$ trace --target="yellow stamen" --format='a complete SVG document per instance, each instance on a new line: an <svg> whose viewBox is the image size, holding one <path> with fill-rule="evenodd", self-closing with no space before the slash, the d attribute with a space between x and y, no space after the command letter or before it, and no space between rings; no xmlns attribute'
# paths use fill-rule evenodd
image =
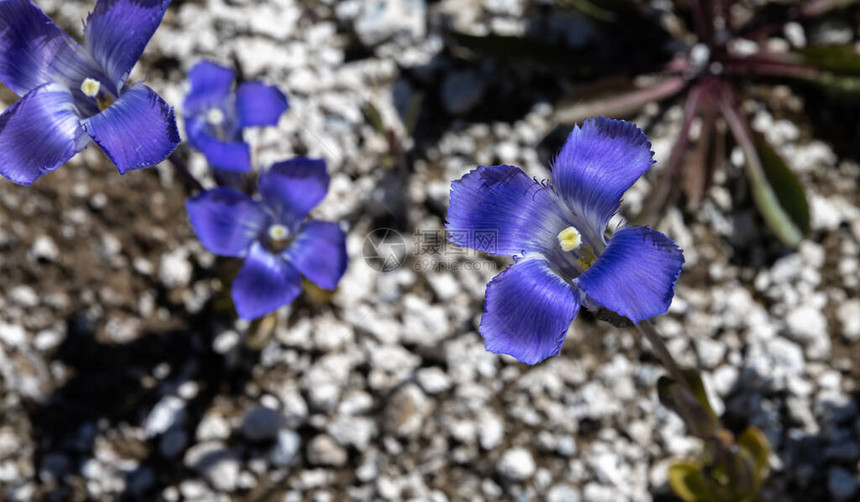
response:
<svg viewBox="0 0 860 502"><path fill-rule="evenodd" d="M274 224L269 227L268 232L269 237L273 243L280 243L287 239L289 235L289 230L284 225L278 224Z"/></svg>
<svg viewBox="0 0 860 502"><path fill-rule="evenodd" d="M560 232L557 236L561 247L566 252L573 251L581 245L582 241L581 235L575 227L569 226Z"/></svg>
<svg viewBox="0 0 860 502"><path fill-rule="evenodd" d="M94 98L97 96L100 90L101 84L99 81L91 78L86 78L81 85L81 90L87 97Z"/></svg>
<svg viewBox="0 0 860 502"><path fill-rule="evenodd" d="M216 108L213 108L208 111L207 116L207 121L210 125L218 126L222 125L225 119L225 115L221 110Z"/></svg>

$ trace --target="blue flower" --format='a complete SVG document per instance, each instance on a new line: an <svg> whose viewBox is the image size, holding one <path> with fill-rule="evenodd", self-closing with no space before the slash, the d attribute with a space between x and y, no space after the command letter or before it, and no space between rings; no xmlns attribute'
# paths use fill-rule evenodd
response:
<svg viewBox="0 0 860 502"><path fill-rule="evenodd" d="M604 238L607 224L619 208L621 196L653 163L650 145L643 133L633 124L601 117L574 128L553 163L553 184L536 182L517 167L505 165L490 167L480 166L452 184L447 226L452 242L493 254L515 256L515 262L494 278L487 286L485 308L480 327L488 351L512 356L531 365L559 353L566 333L582 305L592 310L607 309L636 322L667 312L684 261L682 251L665 235L646 227L630 225L617 229L608 241Z"/></svg>
<svg viewBox="0 0 860 502"><path fill-rule="evenodd" d="M153 91L141 83L127 84L126 79L159 24L170 0L99 0L85 23L83 46L55 25L47 15L29 0L0 0L0 80L22 98L0 116L0 175L16 183L28 185L41 176L59 167L94 140L123 174L131 170L153 166L166 158L175 148L180 140L172 108Z"/></svg>
<svg viewBox="0 0 860 502"><path fill-rule="evenodd" d="M185 202L193 229L206 249L217 255L246 258L233 284L232 295L239 317L249 320L262 316L292 302L301 291L301 275L324 289L335 289L347 266L345 235L337 223L306 219L307 214L325 197L329 181L324 160L298 158L276 164L261 175L258 190L260 201L231 188L219 188L206 191Z"/></svg>
<svg viewBox="0 0 860 502"><path fill-rule="evenodd" d="M204 60L195 65L189 73L190 89L183 105L189 144L204 153L211 167L229 171L245 172L251 170L250 147L243 141L242 130L247 127L277 125L279 118L288 108L287 97L278 88L253 81L244 82L233 91L234 70Z"/></svg>

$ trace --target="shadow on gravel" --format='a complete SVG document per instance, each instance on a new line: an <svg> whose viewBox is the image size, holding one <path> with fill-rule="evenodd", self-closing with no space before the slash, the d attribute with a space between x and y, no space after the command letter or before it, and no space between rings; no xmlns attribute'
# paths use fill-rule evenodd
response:
<svg viewBox="0 0 860 502"><path fill-rule="evenodd" d="M165 487L188 476L182 460L187 444L193 444L194 434L205 412L217 395L234 395L241 392L259 355L245 349L240 356L240 364L230 365L225 357L212 349L212 332L195 330L192 326L210 326L204 314L191 320L188 327L162 332L148 333L129 343L120 345L98 342L91 327L81 315L68 322L68 336L54 355L54 361L62 362L71 377L45 401L30 412L33 428L31 432L36 446L35 463L38 484L44 488L42 500L88 500L84 479L99 478L98 474L83 475L88 460L97 456L95 437L99 436L110 443L109 450L122 452L121 458L136 458L140 463L127 474L125 490L119 500L154 500ZM125 426L143 426L156 404L166 395L176 395L180 385L193 381L199 390L184 401L185 420L178 428L190 440L179 443L179 451L167 458L158 444L164 435L159 434L150 439L130 436Z"/></svg>
<svg viewBox="0 0 860 502"><path fill-rule="evenodd" d="M556 103L574 88L595 78L611 76L626 79L659 66L672 56L666 45L670 38L654 17L634 9L617 12L614 22L595 21L572 10L537 4L525 14L525 31L519 35L488 34L479 36L459 32L446 17L430 20L442 35L445 48L426 64L402 69L402 78L393 86L394 102L405 123L415 122L414 139L420 149L431 147L447 132L478 123L512 123L521 119L538 103ZM366 51L354 50L347 59L360 59L370 54Z"/></svg>
<svg viewBox="0 0 860 502"><path fill-rule="evenodd" d="M726 410L721 418L725 426L737 435L750 425L760 427L771 443L771 450L778 458L779 469L772 470L765 484L762 500L777 500L785 502L799 502L833 500L857 500L849 493L847 498L834 498L832 483L840 484L845 490L849 486L860 486L857 476L857 466L860 459L860 420L858 416L859 393L853 393L850 399L839 398L835 391L832 399L827 399L827 390L819 390L817 399L813 393L804 398L787 390L775 390L770 378L759 374L750 368L745 368L724 400ZM819 427L818 431L810 434L805 427L817 423Z"/></svg>

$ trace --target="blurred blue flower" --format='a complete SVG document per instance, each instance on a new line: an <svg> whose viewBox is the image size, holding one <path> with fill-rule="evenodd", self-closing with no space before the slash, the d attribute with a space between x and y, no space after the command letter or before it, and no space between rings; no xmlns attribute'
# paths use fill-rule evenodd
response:
<svg viewBox="0 0 860 502"><path fill-rule="evenodd" d="M16 183L28 185L41 176L57 168L94 140L123 174L131 170L153 166L166 158L180 142L173 109L152 90L141 83L127 84L125 80L161 21L170 0L99 0L85 23L82 46L59 28L45 13L29 0L0 0L0 80L22 98L0 115L0 175Z"/></svg>
<svg viewBox="0 0 860 502"><path fill-rule="evenodd" d="M553 183L540 183L528 177L520 168L506 165L490 167L480 166L452 184L447 226L452 242L493 254L514 256L515 262L494 278L487 286L485 308L480 327L488 351L514 356L521 361L532 365L560 352L565 335L581 306L594 310L607 309L636 322L667 312L684 261L682 251L665 235L646 227L629 225L618 228L607 242L604 235L610 218L618 211L622 194L653 164L650 144L641 130L631 123L601 117L574 128L559 153L553 165Z"/></svg>
<svg viewBox="0 0 860 502"><path fill-rule="evenodd" d="M183 105L189 144L204 153L211 167L228 171L245 172L251 170L250 146L243 141L242 130L248 127L277 125L280 116L289 108L287 98L278 88L253 81L243 82L233 91L235 74L233 70L208 61L201 61L189 73L190 89Z"/></svg>
<svg viewBox="0 0 860 502"><path fill-rule="evenodd" d="M326 196L329 180L324 160L297 158L275 164L260 176L257 200L231 188L218 188L206 191L186 201L186 206L193 229L206 249L217 255L246 258L233 284L232 295L239 317L248 320L257 318L293 301L301 291L301 275L307 278L323 289L335 289L347 266L345 235L337 223L307 219L308 213Z"/></svg>

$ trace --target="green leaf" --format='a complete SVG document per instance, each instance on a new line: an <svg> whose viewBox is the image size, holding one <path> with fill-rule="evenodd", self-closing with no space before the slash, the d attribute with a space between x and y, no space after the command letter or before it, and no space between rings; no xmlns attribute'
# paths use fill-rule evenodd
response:
<svg viewBox="0 0 860 502"><path fill-rule="evenodd" d="M381 114L377 108L372 103L367 102L363 110L366 119L377 133L383 136L387 136L388 132L388 129L385 125Z"/></svg>
<svg viewBox="0 0 860 502"><path fill-rule="evenodd" d="M810 218L809 207L804 190L800 182L781 157L760 134L755 134L754 139L759 163L763 176L750 176L756 202L768 225L782 242L795 248L810 229ZM747 160L748 165L754 163Z"/></svg>
<svg viewBox="0 0 860 502"><path fill-rule="evenodd" d="M822 72L815 76L809 78L808 81L817 86L826 92L840 97L853 98L860 97L860 77L839 75L828 72Z"/></svg>
<svg viewBox="0 0 860 502"><path fill-rule="evenodd" d="M693 369L683 369L682 371L690 387L699 403L705 408L710 416L716 418L716 414L710 404L708 400L704 385L699 372Z"/></svg>
<svg viewBox="0 0 860 502"><path fill-rule="evenodd" d="M614 62L601 58L593 48L572 48L563 44L545 40L532 36L513 36L493 34L485 35L475 35L459 32L453 32L448 35L448 44L455 56L470 60L482 60L488 58L497 58L503 60L514 60L545 65L581 78L590 78L607 72Z"/></svg>
<svg viewBox="0 0 860 502"><path fill-rule="evenodd" d="M760 134L752 133L745 118L729 96L723 96L721 109L722 113L745 157L745 172L750 183L754 201L766 223L780 241L791 247L796 247L810 229L809 207L801 184L782 159Z"/></svg>
<svg viewBox="0 0 860 502"><path fill-rule="evenodd" d="M860 55L851 45L837 45L833 46L815 46L799 49L790 53L800 59L803 63L818 69L838 73L860 75Z"/></svg>
<svg viewBox="0 0 860 502"><path fill-rule="evenodd" d="M618 21L620 17L629 16L640 12L636 5L628 0L556 0L554 10L556 12L564 12L571 9L576 11L596 21L603 23L613 23ZM539 2L532 2L533 5Z"/></svg>
<svg viewBox="0 0 860 502"><path fill-rule="evenodd" d="M600 7L588 0L570 0L574 8L575 8L584 14L598 21L607 22L611 22L615 21L617 16L612 10L608 10Z"/></svg>
<svg viewBox="0 0 860 502"><path fill-rule="evenodd" d="M760 477L761 472L767 467L770 450L769 442L763 432L756 427L750 426L741 433L737 440L738 446L749 452L755 462L757 473Z"/></svg>
<svg viewBox="0 0 860 502"><path fill-rule="evenodd" d="M668 480L672 489L677 496L686 502L712 502L715 500L710 493L709 484L702 473L699 464L689 461L681 461L671 465L668 470Z"/></svg>
<svg viewBox="0 0 860 502"><path fill-rule="evenodd" d="M701 438L711 438L719 428L719 421L707 399L702 382L695 370L683 370L688 381L692 394L687 389L670 378L663 376L657 382L658 397L662 404L679 414L690 430L691 435Z"/></svg>
<svg viewBox="0 0 860 502"><path fill-rule="evenodd" d="M730 498L727 500L742 502L753 500L757 497L759 489L757 472L755 461L750 452L743 448L739 448L728 453L725 463L725 471L728 477L728 481L727 486L730 492Z"/></svg>

